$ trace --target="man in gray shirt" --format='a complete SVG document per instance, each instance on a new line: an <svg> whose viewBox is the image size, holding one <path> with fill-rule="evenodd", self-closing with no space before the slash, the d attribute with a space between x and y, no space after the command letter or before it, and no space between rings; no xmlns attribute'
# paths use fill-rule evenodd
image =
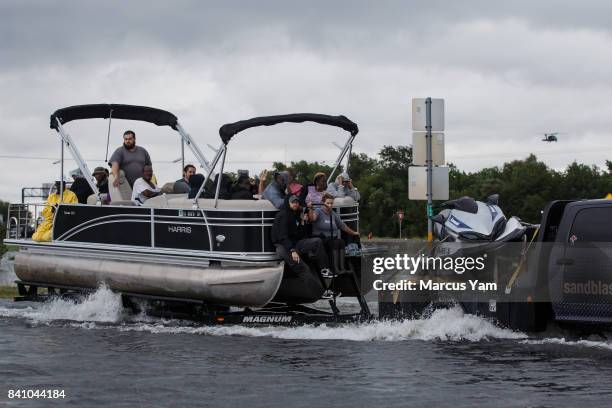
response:
<svg viewBox="0 0 612 408"><path fill-rule="evenodd" d="M122 146L116 149L109 161L112 166L112 172L114 176L113 186L119 187L119 171L123 170L130 187L132 187L136 179L142 176L145 165L152 165L150 157L147 151L142 147L136 145L135 138L135 133L128 129L123 135L124 142Z"/></svg>

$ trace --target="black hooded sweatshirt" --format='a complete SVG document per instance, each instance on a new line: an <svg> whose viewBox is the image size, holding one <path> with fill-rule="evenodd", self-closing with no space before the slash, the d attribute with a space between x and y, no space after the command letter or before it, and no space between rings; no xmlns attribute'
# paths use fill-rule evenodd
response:
<svg viewBox="0 0 612 408"><path fill-rule="evenodd" d="M308 237L307 229L305 225L302 225L300 221L301 209L294 211L290 208L287 201L285 201L285 205L276 216L271 231L271 238L273 243L282 245L288 253L294 248L297 242Z"/></svg>

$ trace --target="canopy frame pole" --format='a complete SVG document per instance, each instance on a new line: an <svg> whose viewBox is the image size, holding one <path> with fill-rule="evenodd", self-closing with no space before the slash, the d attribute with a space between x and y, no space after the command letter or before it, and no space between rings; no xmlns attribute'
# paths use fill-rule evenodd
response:
<svg viewBox="0 0 612 408"><path fill-rule="evenodd" d="M181 171L183 171L185 167L185 143L184 139L181 139Z"/></svg>
<svg viewBox="0 0 612 408"><path fill-rule="evenodd" d="M217 208L220 190L220 187L222 183L223 179L223 173L226 156L227 146L224 146L222 154L222 158L220 170L217 177L217 182L215 196L214 208Z"/></svg>
<svg viewBox="0 0 612 408"><path fill-rule="evenodd" d="M223 142L220 147L216 152L215 156L210 164L210 171L207 171L207 175L205 179L194 198L194 202L193 207L194 209L199 208L198 198L202 192L206 185L207 181L211 179L211 176L217 164L227 147Z"/></svg>
<svg viewBox="0 0 612 408"><path fill-rule="evenodd" d="M200 164L200 167L204 169L208 174L214 169L214 164L209 162L204 155L200 149L192 138L177 121L176 125L176 129L181 136L183 145L183 152L182 157L183 167L184 169L184 143L190 149Z"/></svg>
<svg viewBox="0 0 612 408"><path fill-rule="evenodd" d="M61 144L60 173L60 203L63 202L64 186L65 181L64 180L64 141L60 140ZM23 192L22 194L22 203L23 201Z"/></svg>
<svg viewBox="0 0 612 408"><path fill-rule="evenodd" d="M112 121L112 117L113 109L110 109L109 115L109 119L107 137L107 142L106 149L105 162L108 162L108 156L110 139L111 125Z"/></svg>
<svg viewBox="0 0 612 408"><path fill-rule="evenodd" d="M338 157L335 162L333 170L332 170L327 179L328 183L332 180L332 177L336 171L347 153L347 152L352 151L352 144L356 134L355 134L351 132L351 134L341 151ZM350 159L350 154L347 161L347 169L348 167L348 163Z"/></svg>
<svg viewBox="0 0 612 408"><path fill-rule="evenodd" d="M77 147L74 143L71 137L64 129L59 118L56 118L57 124L57 131L60 135L62 139L62 180L63 183L63 166L64 162L63 157L63 148L66 146L80 169L96 197L96 204L99 205L101 204L100 194L93 177L86 163L82 157Z"/></svg>

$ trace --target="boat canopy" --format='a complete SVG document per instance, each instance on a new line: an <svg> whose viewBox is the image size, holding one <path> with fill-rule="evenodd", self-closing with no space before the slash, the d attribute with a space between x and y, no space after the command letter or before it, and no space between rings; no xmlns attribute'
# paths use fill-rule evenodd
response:
<svg viewBox="0 0 612 408"><path fill-rule="evenodd" d="M339 127L349 132L354 136L358 133L358 126L353 122L344 116L333 116L321 114L307 113L295 113L291 114L259 117L223 125L218 131L224 144L227 144L233 136L242 131L253 127L274 125L286 122L300 123L308 121L333 126Z"/></svg>
<svg viewBox="0 0 612 408"><path fill-rule="evenodd" d="M100 118L122 119L143 121L152 123L158 126L169 126L177 131L177 118L174 114L160 109L143 106L116 104L90 104L86 105L80 105L63 108L56 111L50 116L50 128L58 130L57 118L63 124L74 120Z"/></svg>

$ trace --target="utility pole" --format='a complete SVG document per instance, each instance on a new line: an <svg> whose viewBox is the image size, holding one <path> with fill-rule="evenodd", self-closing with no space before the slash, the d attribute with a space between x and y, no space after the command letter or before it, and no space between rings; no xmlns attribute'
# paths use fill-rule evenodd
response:
<svg viewBox="0 0 612 408"><path fill-rule="evenodd" d="M433 226L431 217L433 216L433 179L432 156L432 132L431 109L432 101L430 97L427 97L425 102L426 106L426 162L427 170L426 168L427 176L427 213L428 225L427 242L433 242Z"/></svg>

